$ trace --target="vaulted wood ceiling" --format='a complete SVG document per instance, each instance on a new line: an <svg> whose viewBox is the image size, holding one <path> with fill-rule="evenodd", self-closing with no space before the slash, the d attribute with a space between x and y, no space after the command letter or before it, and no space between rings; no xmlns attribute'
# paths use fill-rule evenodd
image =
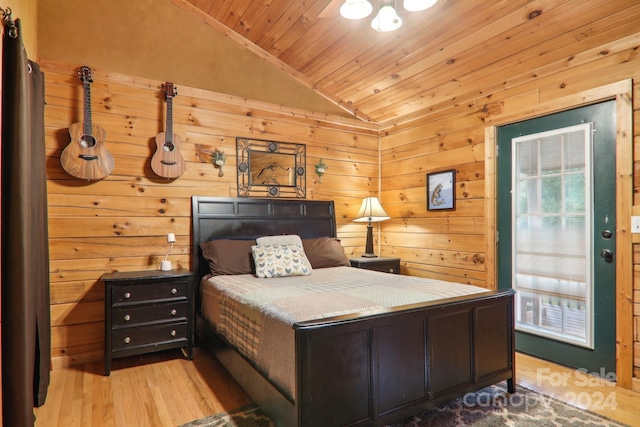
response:
<svg viewBox="0 0 640 427"><path fill-rule="evenodd" d="M342 0L171 0L175 4L211 24L268 61L364 120L379 122L416 117L444 105L461 104L477 97L479 92L488 96L522 80L536 78L547 66L549 74L561 66L571 66L579 53L639 33L640 23L640 4L635 0L441 0L432 8L421 12L404 12L400 0L396 4L404 22L400 29L389 33L378 33L371 28L370 22L375 13L377 0L371 0L374 6L374 14L359 21L348 21L337 13ZM594 60L607 51L591 52Z"/></svg>

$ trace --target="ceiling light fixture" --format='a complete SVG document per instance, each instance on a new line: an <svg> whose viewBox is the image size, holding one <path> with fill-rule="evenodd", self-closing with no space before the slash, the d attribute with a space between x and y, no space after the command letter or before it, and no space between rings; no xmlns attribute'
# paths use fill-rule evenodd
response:
<svg viewBox="0 0 640 427"><path fill-rule="evenodd" d="M375 30L379 32L386 32L393 31L399 28L402 24L402 19L398 15L395 8L389 3L385 0L385 4L379 9L378 13L371 23L371 27Z"/></svg>
<svg viewBox="0 0 640 427"><path fill-rule="evenodd" d="M373 9L372 5L369 1L365 0L346 0L344 4L340 7L340 14L345 18L355 20L364 18L370 15Z"/></svg>
<svg viewBox="0 0 640 427"><path fill-rule="evenodd" d="M402 20L397 11L397 0L377 0L377 6L378 12L371 22L371 27L378 32L387 32L397 30L402 24ZM361 19L370 15L373 9L372 4L366 0L345 0L340 9L340 14L345 18L353 20ZM436 4L438 0L403 0L403 6L406 11L414 12L426 10ZM379 6L382 2L382 7Z"/></svg>
<svg viewBox="0 0 640 427"><path fill-rule="evenodd" d="M404 9L408 11L420 11L425 10L433 6L437 3L437 0L404 0L403 5Z"/></svg>

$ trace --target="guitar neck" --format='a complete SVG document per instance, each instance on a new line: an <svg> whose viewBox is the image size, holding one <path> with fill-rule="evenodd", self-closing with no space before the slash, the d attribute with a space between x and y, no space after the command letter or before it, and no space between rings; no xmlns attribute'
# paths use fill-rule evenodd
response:
<svg viewBox="0 0 640 427"><path fill-rule="evenodd" d="M173 109L172 100L172 96L167 96L166 100L167 104L167 113L166 122L165 141L167 142L172 142L173 136L172 123Z"/></svg>
<svg viewBox="0 0 640 427"><path fill-rule="evenodd" d="M90 83L86 81L83 83L84 101L84 105L83 109L84 113L84 119L83 130L84 134L88 135L92 135L92 123L91 102Z"/></svg>

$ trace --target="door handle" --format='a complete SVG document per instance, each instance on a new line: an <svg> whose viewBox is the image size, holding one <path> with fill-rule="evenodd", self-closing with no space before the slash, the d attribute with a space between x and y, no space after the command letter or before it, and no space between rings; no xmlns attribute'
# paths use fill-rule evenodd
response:
<svg viewBox="0 0 640 427"><path fill-rule="evenodd" d="M613 258L613 252L609 249L604 249L600 252L600 256L607 262L612 262Z"/></svg>

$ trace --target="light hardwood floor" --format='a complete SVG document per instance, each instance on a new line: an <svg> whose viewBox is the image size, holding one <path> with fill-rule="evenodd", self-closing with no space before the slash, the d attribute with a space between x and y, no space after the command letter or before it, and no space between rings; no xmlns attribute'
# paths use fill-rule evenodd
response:
<svg viewBox="0 0 640 427"><path fill-rule="evenodd" d="M193 361L184 360L179 350L114 360L111 377L103 377L103 363L94 363L55 370L52 374L47 400L43 407L35 409L36 427L108 427L172 427L216 413L234 409L250 402L248 397L216 360L206 350L196 348ZM517 383L540 392L574 404L579 403L598 413L631 426L640 426L640 394L614 386L594 377L589 377L570 369L521 354L516 354Z"/></svg>
<svg viewBox="0 0 640 427"><path fill-rule="evenodd" d="M205 350L196 347L193 360L189 361L177 350L113 360L110 377L104 377L104 364L100 362L58 369L51 372L51 380L45 405L35 409L36 427L174 427L213 414L230 410L252 402L249 398L213 356Z"/></svg>

